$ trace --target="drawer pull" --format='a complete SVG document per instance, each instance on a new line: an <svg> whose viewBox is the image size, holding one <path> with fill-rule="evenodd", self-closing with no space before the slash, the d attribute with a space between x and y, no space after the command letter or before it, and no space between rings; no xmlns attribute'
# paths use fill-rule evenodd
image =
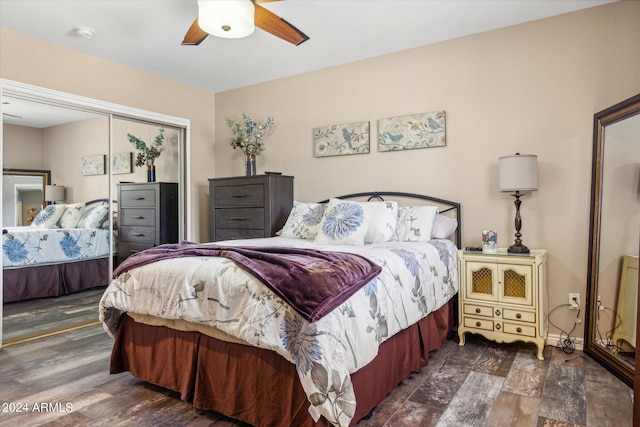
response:
<svg viewBox="0 0 640 427"><path fill-rule="evenodd" d="M499 324L497 324L496 327L497 330L500 330L501 329L501 325Z"/></svg>
<svg viewBox="0 0 640 427"><path fill-rule="evenodd" d="M476 327L480 327L481 325L482 324L478 321L477 323L476 321Z"/></svg>
<svg viewBox="0 0 640 427"><path fill-rule="evenodd" d="M514 316L518 319L521 319L522 317L521 313L516 313L516 316Z"/></svg>
<svg viewBox="0 0 640 427"><path fill-rule="evenodd" d="M140 196L135 199L136 200L145 200L145 197Z"/></svg>
<svg viewBox="0 0 640 427"><path fill-rule="evenodd" d="M143 237L146 236L142 233L132 233L132 235L139 237Z"/></svg>
<svg viewBox="0 0 640 427"><path fill-rule="evenodd" d="M520 333L522 332L522 329L519 327L517 327L516 330L519 334Z"/></svg>
<svg viewBox="0 0 640 427"><path fill-rule="evenodd" d="M129 252L132 253L138 253L139 251L140 250L130 249Z"/></svg>
<svg viewBox="0 0 640 427"><path fill-rule="evenodd" d="M480 308L476 308L475 311L477 314L481 313L481 309Z"/></svg>
<svg viewBox="0 0 640 427"><path fill-rule="evenodd" d="M231 194L231 197L236 198L241 198L246 197L246 194L240 193L242 194Z"/></svg>
<svg viewBox="0 0 640 427"><path fill-rule="evenodd" d="M132 216L132 219L141 219L139 220L145 219L144 216Z"/></svg>
<svg viewBox="0 0 640 427"><path fill-rule="evenodd" d="M231 217L228 219L236 221L243 221L248 219L245 217Z"/></svg>
<svg viewBox="0 0 640 427"><path fill-rule="evenodd" d="M496 316L500 316L501 313L500 310L496 310L495 312Z"/></svg>

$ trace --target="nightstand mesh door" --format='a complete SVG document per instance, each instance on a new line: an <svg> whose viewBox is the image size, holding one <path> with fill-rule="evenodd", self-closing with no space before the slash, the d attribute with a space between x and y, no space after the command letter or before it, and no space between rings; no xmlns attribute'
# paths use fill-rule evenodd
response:
<svg viewBox="0 0 640 427"><path fill-rule="evenodd" d="M492 270L488 268L484 267L480 269L472 272L472 285L471 289L473 293L480 294L492 295L493 289L493 283Z"/></svg>
<svg viewBox="0 0 640 427"><path fill-rule="evenodd" d="M504 296L518 298L526 298L526 280L525 276L519 274L513 270L505 270L503 275L504 285Z"/></svg>

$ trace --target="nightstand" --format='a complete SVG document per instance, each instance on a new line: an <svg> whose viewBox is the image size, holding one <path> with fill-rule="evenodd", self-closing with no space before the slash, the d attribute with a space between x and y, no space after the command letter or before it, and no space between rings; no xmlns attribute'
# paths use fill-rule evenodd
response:
<svg viewBox="0 0 640 427"><path fill-rule="evenodd" d="M497 253L489 254L459 250L458 255L459 279L459 321L458 332L461 347L465 345L465 333L469 332L482 335L486 338L500 343L522 341L537 344L537 358L543 361L543 352L547 331L546 254L546 250L533 250L528 254L512 254L501 248Z"/></svg>

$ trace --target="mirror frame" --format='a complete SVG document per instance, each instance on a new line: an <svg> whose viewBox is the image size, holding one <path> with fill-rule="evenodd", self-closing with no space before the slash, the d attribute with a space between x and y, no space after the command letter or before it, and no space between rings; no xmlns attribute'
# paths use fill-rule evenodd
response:
<svg viewBox="0 0 640 427"><path fill-rule="evenodd" d="M44 199L44 190L46 186L51 184L51 170L29 169L3 168L3 175L16 175L35 176L39 176L43 178L43 205L46 207L47 203Z"/></svg>
<svg viewBox="0 0 640 427"><path fill-rule="evenodd" d="M599 112L594 115L592 173L590 211L589 251L585 321L586 325L584 352L595 360L631 387L633 387L634 369L602 347L595 342L595 337L597 317L598 273L601 216L603 152L604 148L604 130L608 126L630 117L640 114L640 94L639 94Z"/></svg>

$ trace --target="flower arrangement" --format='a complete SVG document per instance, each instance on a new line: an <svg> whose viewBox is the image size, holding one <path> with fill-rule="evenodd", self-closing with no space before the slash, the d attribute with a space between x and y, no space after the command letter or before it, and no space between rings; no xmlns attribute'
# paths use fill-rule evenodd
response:
<svg viewBox="0 0 640 427"><path fill-rule="evenodd" d="M138 152L136 156L135 166L140 167L146 165L150 167L154 166L155 159L159 157L164 149L163 145L164 143L164 129L160 127L159 133L155 138L153 144L148 144L142 140L131 134L127 134L128 139L134 146Z"/></svg>
<svg viewBox="0 0 640 427"><path fill-rule="evenodd" d="M264 138L272 128L275 123L273 117L267 117L263 123L256 122L247 115L242 113L243 123L238 123L226 117L226 122L234 135L230 142L234 149L238 148L247 156L253 156L260 155L264 150Z"/></svg>

